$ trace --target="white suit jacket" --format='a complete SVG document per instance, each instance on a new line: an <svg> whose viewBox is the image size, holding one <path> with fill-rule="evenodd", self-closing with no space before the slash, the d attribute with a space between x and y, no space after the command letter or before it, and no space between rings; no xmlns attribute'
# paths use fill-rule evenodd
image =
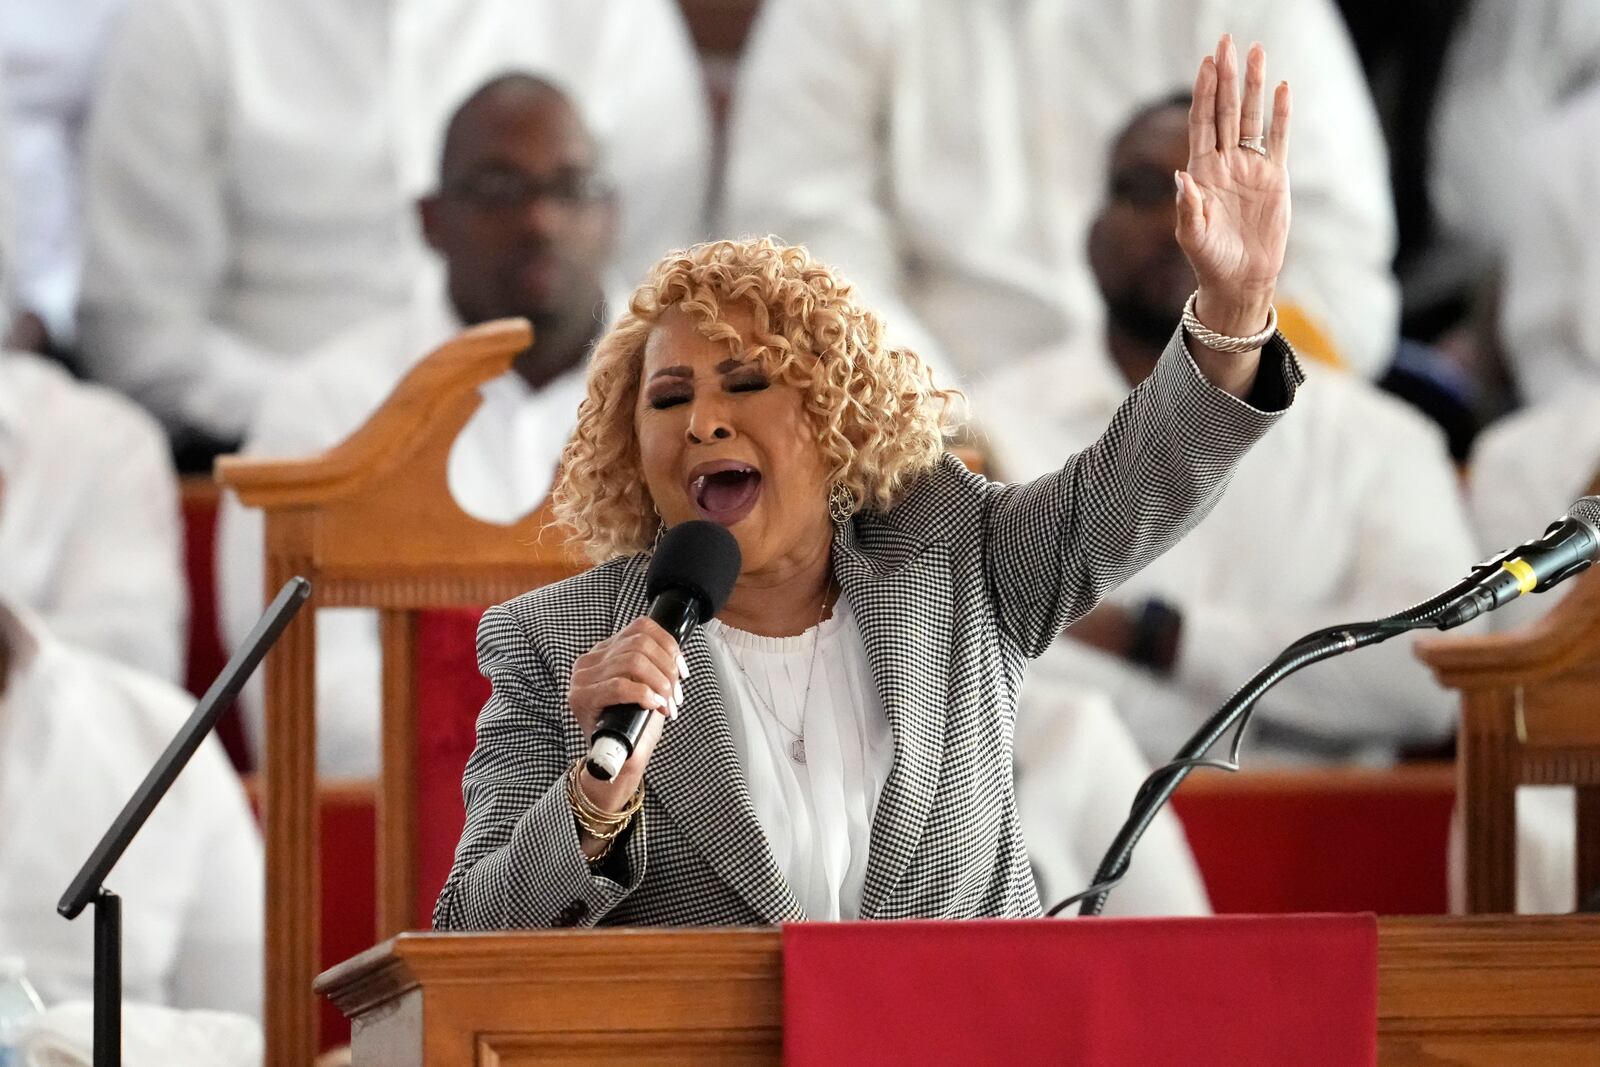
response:
<svg viewBox="0 0 1600 1067"><path fill-rule="evenodd" d="M431 264L415 224L413 200L436 183L441 142L449 116L462 99L493 75L520 69L548 77L568 90L600 142L606 166L618 184L622 216L619 247L625 274L636 278L667 250L700 237L709 158L709 124L702 82L676 5L666 0L145 0L126 11L107 61L88 133L86 251L80 320L82 354L95 373L130 392L170 423L193 425L227 436L244 433L258 397L282 369L343 329L375 314L402 310Z"/></svg>

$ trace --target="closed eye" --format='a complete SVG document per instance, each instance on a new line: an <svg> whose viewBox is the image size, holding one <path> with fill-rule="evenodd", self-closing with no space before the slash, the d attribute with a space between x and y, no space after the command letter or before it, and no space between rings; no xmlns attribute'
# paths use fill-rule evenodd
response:
<svg viewBox="0 0 1600 1067"><path fill-rule="evenodd" d="M687 392L676 391L672 392L663 392L652 395L649 399L649 406L655 410L663 410L686 403L690 397Z"/></svg>
<svg viewBox="0 0 1600 1067"><path fill-rule="evenodd" d="M734 393L754 392L767 389L770 383L766 376L731 381L725 386L727 392Z"/></svg>

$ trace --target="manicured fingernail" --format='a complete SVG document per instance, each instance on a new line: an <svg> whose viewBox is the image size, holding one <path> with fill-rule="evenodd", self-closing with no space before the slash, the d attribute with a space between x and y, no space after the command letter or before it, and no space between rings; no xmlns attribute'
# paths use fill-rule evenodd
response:
<svg viewBox="0 0 1600 1067"><path fill-rule="evenodd" d="M677 655L677 667L680 678L686 680L689 676L689 667L681 653Z"/></svg>
<svg viewBox="0 0 1600 1067"><path fill-rule="evenodd" d="M653 691L649 694L648 701L649 707L656 709L664 709L668 707L668 701L659 693Z"/></svg>
<svg viewBox="0 0 1600 1067"><path fill-rule="evenodd" d="M674 704L681 705L684 700L684 694L681 683L675 683L674 688Z"/></svg>
<svg viewBox="0 0 1600 1067"><path fill-rule="evenodd" d="M1178 171L1174 171L1174 175L1173 175L1178 195L1180 197L1182 196L1184 188L1181 175Z"/></svg>
<svg viewBox="0 0 1600 1067"><path fill-rule="evenodd" d="M675 707L667 714L668 721L675 721L679 716L679 710Z"/></svg>

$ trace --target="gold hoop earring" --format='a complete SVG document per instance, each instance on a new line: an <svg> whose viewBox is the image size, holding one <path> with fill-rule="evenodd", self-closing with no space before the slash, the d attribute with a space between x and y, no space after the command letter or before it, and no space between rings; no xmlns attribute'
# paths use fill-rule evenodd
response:
<svg viewBox="0 0 1600 1067"><path fill-rule="evenodd" d="M855 500L853 495L847 487L841 482L835 482L830 489L828 499L828 508L830 517L833 522L840 525L849 522L855 510Z"/></svg>

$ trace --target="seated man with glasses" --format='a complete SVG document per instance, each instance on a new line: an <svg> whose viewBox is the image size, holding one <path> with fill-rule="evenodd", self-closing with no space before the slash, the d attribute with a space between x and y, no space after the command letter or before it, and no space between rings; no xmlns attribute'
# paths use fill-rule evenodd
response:
<svg viewBox="0 0 1600 1067"><path fill-rule="evenodd" d="M598 147L571 101L553 85L527 74L497 76L466 100L452 116L444 142L438 190L418 203L422 229L444 270L431 275L406 314L380 316L351 328L282 380L264 398L246 442L247 453L287 457L318 452L340 441L360 425L419 358L466 327L506 316L531 320L536 342L516 359L511 372L482 386L482 404L459 436L449 461L449 485L464 511L486 521L510 523L539 505L547 495L584 391L584 366L591 344L622 305L612 260L618 209L600 163ZM317 657L318 761L324 775L357 776L375 774L379 748L380 653L375 612L335 608L319 613ZM222 620L230 645L240 643L262 607L263 520L229 496L222 513L218 564ZM259 753L262 708L259 685L246 693L246 721Z"/></svg>

